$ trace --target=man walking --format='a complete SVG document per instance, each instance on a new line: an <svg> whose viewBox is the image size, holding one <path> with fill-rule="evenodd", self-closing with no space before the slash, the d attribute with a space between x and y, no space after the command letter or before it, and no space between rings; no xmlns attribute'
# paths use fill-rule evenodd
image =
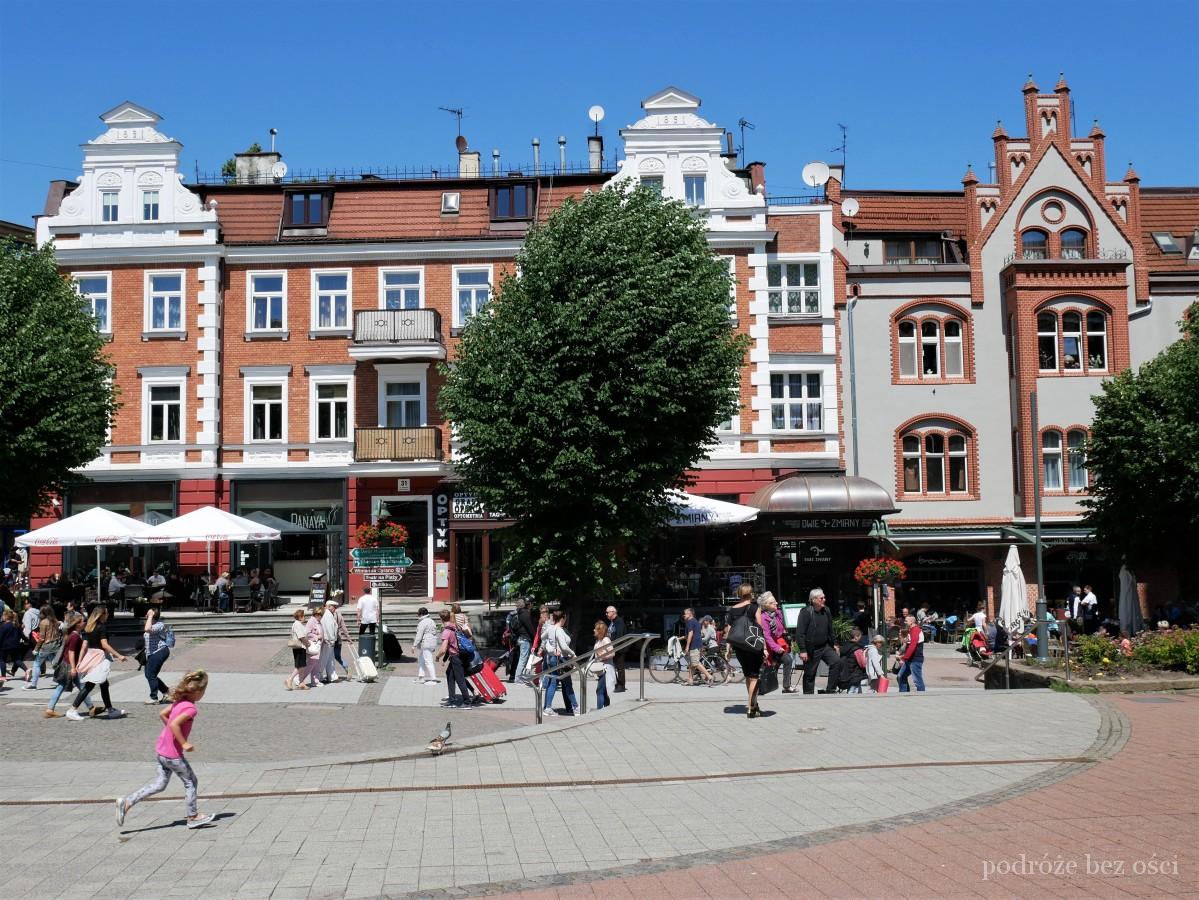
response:
<svg viewBox="0 0 1199 900"><path fill-rule="evenodd" d="M1085 634L1091 634L1096 630L1098 622L1098 600L1090 584L1085 584L1083 588L1084 595L1081 601L1081 610Z"/></svg>
<svg viewBox="0 0 1199 900"><path fill-rule="evenodd" d="M924 632L916 623L915 617L907 616L905 622L907 633L907 642L900 655L901 665L897 676L900 692L910 692L908 681L909 674L915 682L916 691L921 692L925 691L925 685L922 676L922 669L924 658Z"/></svg>
<svg viewBox="0 0 1199 900"><path fill-rule="evenodd" d="M516 676L522 684L528 685L532 682L526 672L526 668L531 651L535 628L531 611L532 600L526 597L517 609L517 613L514 634L518 649L518 660L516 666Z"/></svg>
<svg viewBox="0 0 1199 900"><path fill-rule="evenodd" d="M840 658L833 646L834 640L831 611L827 607L824 591L820 588L813 588L809 595L810 604L801 611L797 626L797 644L800 649L800 659L804 662L803 691L805 695L815 693L815 685L820 663L824 662L829 668L824 694L834 693L839 677Z"/></svg>
<svg viewBox="0 0 1199 900"><path fill-rule="evenodd" d="M334 648L337 638L337 628L336 617L333 611L336 603L330 600L330 604L326 604L324 612L320 620L322 639L318 667L319 677L322 683L333 683L339 681L334 665Z"/></svg>
<svg viewBox="0 0 1199 900"><path fill-rule="evenodd" d="M335 619L336 635L336 640L333 646L333 654L335 663L345 671L347 680L353 681L354 679L350 669L342 657L342 646L350 644L350 637L346 623L340 611L340 605L338 601L332 600L327 603L327 609L332 611ZM355 659L355 654L351 652L351 659ZM337 669L333 668L334 674Z"/></svg>
<svg viewBox="0 0 1199 900"><path fill-rule="evenodd" d="M366 590L357 601L356 606L359 634L375 634L379 618L379 602L372 590Z"/></svg>
<svg viewBox="0 0 1199 900"><path fill-rule="evenodd" d="M607 622L607 637L614 643L620 638L625 636L627 632L624 620L618 613L616 607L610 605L606 608L605 615ZM622 648L614 652L613 663L616 673L614 692L622 692L626 691L625 682L625 656L626 648Z"/></svg>
<svg viewBox="0 0 1199 900"><path fill-rule="evenodd" d="M693 685L697 670L710 686L713 682L712 675L702 663L702 631L701 626L692 608L686 608L683 613L685 632L684 652L688 661L687 685Z"/></svg>

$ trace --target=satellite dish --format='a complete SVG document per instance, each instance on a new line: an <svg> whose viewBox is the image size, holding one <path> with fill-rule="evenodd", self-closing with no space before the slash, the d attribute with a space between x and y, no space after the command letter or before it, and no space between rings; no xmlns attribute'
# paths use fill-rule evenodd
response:
<svg viewBox="0 0 1199 900"><path fill-rule="evenodd" d="M830 171L829 167L826 163L819 161L814 161L807 164L802 171L802 177L805 183L812 187L820 187L827 183L830 177Z"/></svg>
<svg viewBox="0 0 1199 900"><path fill-rule="evenodd" d="M459 153L463 153L467 151L468 147L468 142L465 136L459 134L456 139L455 145Z"/></svg>
<svg viewBox="0 0 1199 900"><path fill-rule="evenodd" d="M857 215L860 208L859 201L853 197L844 199L841 205L841 210L844 216L851 218Z"/></svg>
<svg viewBox="0 0 1199 900"><path fill-rule="evenodd" d="M601 105L592 105L588 111L588 116L590 120L597 124L605 118L605 111Z"/></svg>
<svg viewBox="0 0 1199 900"><path fill-rule="evenodd" d="M288 173L288 167L284 162L280 161L272 165L271 174L274 179L281 179Z"/></svg>

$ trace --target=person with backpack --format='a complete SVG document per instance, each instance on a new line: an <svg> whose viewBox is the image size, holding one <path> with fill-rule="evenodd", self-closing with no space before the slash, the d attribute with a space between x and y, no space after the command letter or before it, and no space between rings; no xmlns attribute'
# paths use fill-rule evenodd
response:
<svg viewBox="0 0 1199 900"><path fill-rule="evenodd" d="M169 701L170 687L158 677L175 643L174 633L161 619L160 611L156 608L150 608L147 613L143 629L145 644L145 665L144 674L149 687L149 696L144 702L147 706Z"/></svg>
<svg viewBox="0 0 1199 900"><path fill-rule="evenodd" d="M855 626L851 632L851 639L840 646L839 678L838 689L843 692L852 693L861 693L861 681L866 678L867 653L862 644L862 631Z"/></svg>
<svg viewBox="0 0 1199 900"><path fill-rule="evenodd" d="M463 664L460 653L459 639L460 631L456 628L452 611L444 608L439 614L441 622L441 639L436 653L445 663L448 695L444 705L455 708L463 708L469 706L469 694Z"/></svg>

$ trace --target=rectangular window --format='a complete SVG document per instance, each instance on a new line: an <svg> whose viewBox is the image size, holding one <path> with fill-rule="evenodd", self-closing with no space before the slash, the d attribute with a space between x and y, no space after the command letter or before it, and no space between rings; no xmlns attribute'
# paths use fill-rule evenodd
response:
<svg viewBox="0 0 1199 900"><path fill-rule="evenodd" d="M526 220L532 217L532 186L528 184L518 184L497 187L492 190L492 220Z"/></svg>
<svg viewBox="0 0 1199 900"><path fill-rule="evenodd" d="M96 322L97 330L102 333L111 333L110 304L110 275L76 275L76 285L81 295L89 305Z"/></svg>
<svg viewBox="0 0 1199 900"><path fill-rule="evenodd" d="M953 319L946 319L943 323L943 331L945 354L945 377L962 377L964 373L963 362L963 346L962 325L960 321Z"/></svg>
<svg viewBox="0 0 1199 900"><path fill-rule="evenodd" d="M317 440L340 440L348 438L349 402L348 398L349 390L348 383L322 383L316 385L317 429Z"/></svg>
<svg viewBox="0 0 1199 900"><path fill-rule="evenodd" d="M282 384L255 384L250 387L251 401L251 441L283 441L284 404L283 393L284 388Z"/></svg>
<svg viewBox="0 0 1199 900"><path fill-rule="evenodd" d="M737 316L736 301L736 288L737 284L736 261L736 257L724 257L728 267L730 280L729 295L729 314L731 319L736 320Z"/></svg>
<svg viewBox="0 0 1199 900"><path fill-rule="evenodd" d="M118 221L118 217L119 209L117 192L102 192L101 196L102 222L114 222Z"/></svg>
<svg viewBox="0 0 1199 900"><path fill-rule="evenodd" d="M249 309L250 314L249 331L282 331L285 327L285 276L281 274L250 275L251 287Z"/></svg>
<svg viewBox="0 0 1199 900"><path fill-rule="evenodd" d="M1073 490L1086 490L1088 486L1085 449L1086 433L1080 430L1071 430L1067 436L1067 447L1069 462L1069 487Z"/></svg>
<svg viewBox="0 0 1199 900"><path fill-rule="evenodd" d="M1050 313L1040 313L1037 319L1039 371L1058 371L1057 355L1058 325L1057 315Z"/></svg>
<svg viewBox="0 0 1199 900"><path fill-rule="evenodd" d="M663 191L664 184L662 176L641 176L640 181L641 186L651 189L660 195Z"/></svg>
<svg viewBox="0 0 1199 900"><path fill-rule="evenodd" d="M409 270L407 271L386 271L382 273L382 287L383 297L382 308L410 310L422 308L422 270Z"/></svg>
<svg viewBox="0 0 1199 900"><path fill-rule="evenodd" d="M455 272L455 293L456 297L455 314L458 326L463 326L473 316L482 311L490 297L490 272L486 269L462 269Z"/></svg>
<svg viewBox="0 0 1199 900"><path fill-rule="evenodd" d="M316 303L314 329L348 329L349 293L349 275L345 273L315 273Z"/></svg>
<svg viewBox="0 0 1199 900"><path fill-rule="evenodd" d="M1182 248L1175 239L1172 233L1168 232L1152 232L1152 236L1160 251L1164 254L1182 254Z"/></svg>
<svg viewBox="0 0 1199 900"><path fill-rule="evenodd" d="M822 402L821 375L814 373L776 373L771 375L772 429L778 431L801 431L820 432L822 428Z"/></svg>
<svg viewBox="0 0 1199 900"><path fill-rule="evenodd" d="M684 176L684 184L686 203L692 206L702 206L705 202L706 174L690 174Z"/></svg>
<svg viewBox="0 0 1199 900"><path fill-rule="evenodd" d="M1019 434L1018 430L1013 430L1012 435L1012 453L1013 475L1013 486L1015 494L1019 494L1021 490L1021 459L1019 439Z"/></svg>
<svg viewBox="0 0 1199 900"><path fill-rule="evenodd" d="M178 331L183 329L183 275L179 273L151 274L149 278L149 322L146 330L159 330Z"/></svg>
<svg viewBox="0 0 1199 900"><path fill-rule="evenodd" d="M1061 438L1059 433L1050 431L1042 434L1042 457L1044 490L1049 491L1060 491L1062 487L1062 473Z"/></svg>
<svg viewBox="0 0 1199 900"><path fill-rule="evenodd" d="M182 402L182 387L177 385L151 385L148 389L148 442L153 443L181 442Z"/></svg>
<svg viewBox="0 0 1199 900"><path fill-rule="evenodd" d="M920 239L903 238L884 241L884 263L893 265L906 264L938 264L943 262L943 247L940 238Z"/></svg>
<svg viewBox="0 0 1199 900"><path fill-rule="evenodd" d="M285 203L285 227L306 227L321 226L326 224L329 204L325 192L305 192L288 193Z"/></svg>
<svg viewBox="0 0 1199 900"><path fill-rule="evenodd" d="M390 428L419 427L423 425L421 413L421 384L417 382L395 382L386 382L384 396L385 412L385 425Z"/></svg>
<svg viewBox="0 0 1199 900"><path fill-rule="evenodd" d="M157 221L159 218L159 191L142 191L143 221Z"/></svg>
<svg viewBox="0 0 1199 900"><path fill-rule="evenodd" d="M816 315L820 314L819 264L815 262L796 263L772 263L767 266L768 300L768 312L773 315Z"/></svg>

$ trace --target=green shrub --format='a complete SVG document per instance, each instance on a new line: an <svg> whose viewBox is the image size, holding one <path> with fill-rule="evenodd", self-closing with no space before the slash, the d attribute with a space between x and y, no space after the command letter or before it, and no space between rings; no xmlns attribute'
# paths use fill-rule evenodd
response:
<svg viewBox="0 0 1199 900"><path fill-rule="evenodd" d="M1078 665L1099 668L1110 666L1121 667L1126 665L1130 661L1121 654L1119 645L1110 638L1102 635L1080 635L1075 642L1071 652Z"/></svg>
<svg viewBox="0 0 1199 900"><path fill-rule="evenodd" d="M1148 632L1138 637L1134 644L1134 657L1138 662L1160 669L1185 671L1190 674L1199 674L1199 629L1192 628L1188 630L1174 629L1158 632Z"/></svg>

